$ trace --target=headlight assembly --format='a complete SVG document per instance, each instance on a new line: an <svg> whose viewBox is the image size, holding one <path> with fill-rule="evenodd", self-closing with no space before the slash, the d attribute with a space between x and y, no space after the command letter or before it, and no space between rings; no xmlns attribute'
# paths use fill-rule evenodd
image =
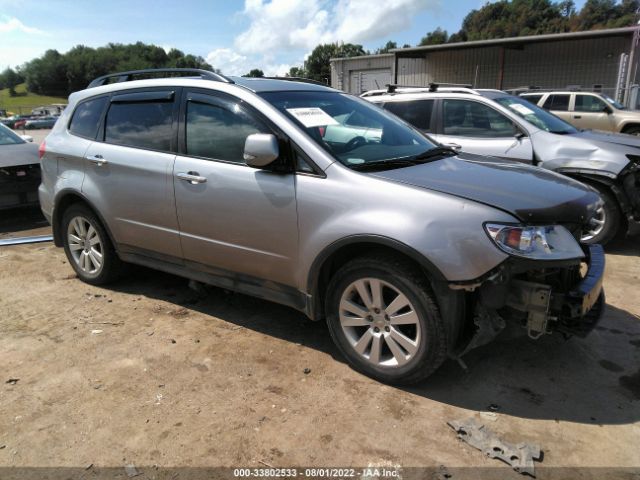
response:
<svg viewBox="0 0 640 480"><path fill-rule="evenodd" d="M485 229L490 237L500 249L511 255L537 260L558 260L580 258L584 257L584 253L575 239L565 227L559 225L543 226L524 226L487 223Z"/></svg>

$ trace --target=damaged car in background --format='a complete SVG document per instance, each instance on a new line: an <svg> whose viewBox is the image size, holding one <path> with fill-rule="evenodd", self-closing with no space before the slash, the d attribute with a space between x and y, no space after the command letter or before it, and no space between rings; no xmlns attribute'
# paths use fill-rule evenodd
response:
<svg viewBox="0 0 640 480"><path fill-rule="evenodd" d="M522 325L532 339L551 333L584 336L595 326L604 308L602 247L579 242L602 203L597 193L586 185L553 172L511 161L460 153L438 145L395 116L363 100L323 86L282 80L226 77L216 73L190 69L117 73L118 83L108 83L111 76L100 77L85 90L72 94L69 105L42 146L43 180L39 190L42 211L52 225L55 245L64 247L69 263L81 280L99 286L117 279L127 261L292 306L314 320L326 320L335 344L354 368L385 383L405 384L428 378L445 360L491 340L509 321ZM160 75L182 73L201 78L161 78L136 80L136 75Z"/></svg>
<svg viewBox="0 0 640 480"><path fill-rule="evenodd" d="M40 167L38 153L38 146L32 143L32 137L18 135L4 125L0 125L0 209L38 204L38 188L40 181Z"/></svg>
<svg viewBox="0 0 640 480"><path fill-rule="evenodd" d="M440 143L465 152L511 159L558 172L587 184L598 191L604 203L583 233L582 241L604 245L625 236L631 222L640 220L640 138L636 136L581 130L521 97L512 96L500 90L475 89L449 84L432 84L428 87L403 87L390 85L387 90L366 91L362 97L392 112L421 130Z"/></svg>

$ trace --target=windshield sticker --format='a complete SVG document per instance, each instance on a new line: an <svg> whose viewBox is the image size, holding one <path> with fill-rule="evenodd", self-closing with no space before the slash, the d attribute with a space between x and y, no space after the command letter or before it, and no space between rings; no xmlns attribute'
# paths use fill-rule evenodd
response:
<svg viewBox="0 0 640 480"><path fill-rule="evenodd" d="M307 128L330 125L338 125L339 123L329 115L321 109L316 107L312 107L308 108L291 108L286 110Z"/></svg>
<svg viewBox="0 0 640 480"><path fill-rule="evenodd" d="M508 106L510 107L510 108L523 115L531 115L535 112L531 110L525 106L520 104L514 103Z"/></svg>

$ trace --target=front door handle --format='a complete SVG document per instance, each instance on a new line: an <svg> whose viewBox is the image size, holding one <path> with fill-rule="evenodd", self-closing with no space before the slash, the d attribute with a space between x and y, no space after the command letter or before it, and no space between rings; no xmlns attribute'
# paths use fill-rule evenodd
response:
<svg viewBox="0 0 640 480"><path fill-rule="evenodd" d="M461 150L462 146L458 144L454 143L445 143L447 144L443 144L447 147L449 147L455 150Z"/></svg>
<svg viewBox="0 0 640 480"><path fill-rule="evenodd" d="M580 119L583 117L580 115L574 115L573 118L576 119Z"/></svg>
<svg viewBox="0 0 640 480"><path fill-rule="evenodd" d="M95 164L98 166L102 166L108 163L109 162L105 159L104 159L102 155L99 154L93 155L86 156L86 159Z"/></svg>
<svg viewBox="0 0 640 480"><path fill-rule="evenodd" d="M206 177L200 176L198 172L191 171L186 173L182 172L176 174L176 177L184 181L186 181L193 185L198 184L206 183L207 180Z"/></svg>

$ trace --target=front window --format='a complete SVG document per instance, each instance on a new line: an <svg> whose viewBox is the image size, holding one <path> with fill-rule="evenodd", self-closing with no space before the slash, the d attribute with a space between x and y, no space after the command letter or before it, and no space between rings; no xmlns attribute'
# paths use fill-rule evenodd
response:
<svg viewBox="0 0 640 480"><path fill-rule="evenodd" d="M482 138L503 138L512 137L516 134L514 124L506 117L492 108L478 102L472 101L453 99L445 99L443 102L443 134L454 136Z"/></svg>
<svg viewBox="0 0 640 480"><path fill-rule="evenodd" d="M362 164L415 157L437 146L420 133L378 107L350 95L336 92L303 92L265 92L260 95L301 127L315 142L346 166L357 167Z"/></svg>
<svg viewBox="0 0 640 480"><path fill-rule="evenodd" d="M603 100L593 95L576 94L575 101L574 111L580 112L595 113L600 113L604 112L608 108Z"/></svg>
<svg viewBox="0 0 640 480"><path fill-rule="evenodd" d="M510 110L521 118L538 128L552 133L561 134L570 134L577 133L577 129L568 123L539 107L519 97L505 96L494 100Z"/></svg>
<svg viewBox="0 0 640 480"><path fill-rule="evenodd" d="M21 144L26 142L12 131L8 128L3 125L0 125L0 145L8 145Z"/></svg>

